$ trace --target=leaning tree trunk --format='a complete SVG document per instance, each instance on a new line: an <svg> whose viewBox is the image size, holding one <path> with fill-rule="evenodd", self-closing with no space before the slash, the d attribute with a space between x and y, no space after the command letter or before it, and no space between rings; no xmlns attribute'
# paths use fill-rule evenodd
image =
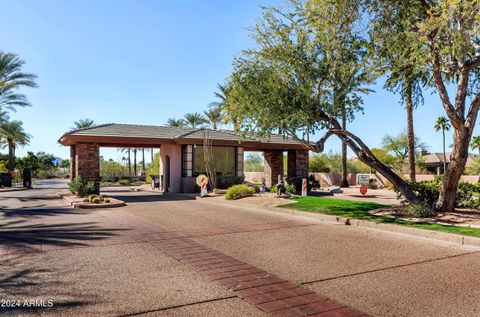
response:
<svg viewBox="0 0 480 317"><path fill-rule="evenodd" d="M439 198L436 204L436 210L444 212L453 212L455 209L457 185L463 173L468 157L468 150L471 136L465 128L454 131L454 141L449 163L444 173L443 182L440 192Z"/></svg>
<svg viewBox="0 0 480 317"><path fill-rule="evenodd" d="M419 204L421 201L413 191L403 179L395 173L387 166L378 160L367 145L358 137L349 131L342 129L341 125L336 119L329 116L325 112L321 112L316 118L319 121L328 122L332 127L314 146L308 145L312 151L319 152L323 152L325 143L330 136L335 135L345 142L357 156L359 160L378 172L394 185L395 187L408 202L414 204Z"/></svg>
<svg viewBox="0 0 480 317"><path fill-rule="evenodd" d="M410 181L415 182L416 180L416 175L415 152L415 138L414 134L413 113L412 88L411 83L409 83L406 88L406 93L405 98L407 117L407 141L408 155L409 173Z"/></svg>
<svg viewBox="0 0 480 317"><path fill-rule="evenodd" d="M12 140L7 140L8 144L8 164L7 168L10 173L11 173L14 171L15 165L15 147Z"/></svg>
<svg viewBox="0 0 480 317"><path fill-rule="evenodd" d="M342 140L342 176L341 187L349 187L348 177L347 162L347 144L346 142ZM346 117L345 108L343 108L342 115L342 129L346 131Z"/></svg>

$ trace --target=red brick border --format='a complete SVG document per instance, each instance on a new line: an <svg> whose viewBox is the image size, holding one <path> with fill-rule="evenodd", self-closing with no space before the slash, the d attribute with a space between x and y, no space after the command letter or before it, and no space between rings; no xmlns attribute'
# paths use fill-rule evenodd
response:
<svg viewBox="0 0 480 317"><path fill-rule="evenodd" d="M355 317L366 316L365 314L326 297L303 288L296 284L249 264L212 249L187 238L178 238L180 239L155 241L149 243L198 272L204 275L209 279L231 290L238 296L265 312L277 316L312 316L335 317Z"/></svg>

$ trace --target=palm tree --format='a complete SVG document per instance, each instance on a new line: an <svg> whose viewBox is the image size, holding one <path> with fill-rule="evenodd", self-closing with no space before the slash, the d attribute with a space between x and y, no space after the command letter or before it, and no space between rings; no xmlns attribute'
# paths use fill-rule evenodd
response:
<svg viewBox="0 0 480 317"><path fill-rule="evenodd" d="M134 170L134 176L137 176L137 149L135 148L133 148L134 162L133 166Z"/></svg>
<svg viewBox="0 0 480 317"><path fill-rule="evenodd" d="M131 174L131 149L129 148L120 148L122 149L117 149L122 153L127 153L127 158L126 158L128 166L128 171L130 176Z"/></svg>
<svg viewBox="0 0 480 317"><path fill-rule="evenodd" d="M224 122L224 115L219 103L215 102L209 104L209 110L205 111L204 112L205 115L208 122L212 128L212 129L216 130L218 126L219 125Z"/></svg>
<svg viewBox="0 0 480 317"><path fill-rule="evenodd" d="M207 119L200 113L196 112L194 113L186 113L184 116L184 120L187 125L192 128L196 128L199 127L208 122Z"/></svg>
<svg viewBox="0 0 480 317"><path fill-rule="evenodd" d="M9 120L9 117L6 111L1 111L0 109L0 124Z"/></svg>
<svg viewBox="0 0 480 317"><path fill-rule="evenodd" d="M477 149L479 152L480 155L480 135L478 136L473 136L471 141L470 146L473 150Z"/></svg>
<svg viewBox="0 0 480 317"><path fill-rule="evenodd" d="M166 126L173 127L179 127L181 128L185 126L185 123L183 119L169 118L166 123Z"/></svg>
<svg viewBox="0 0 480 317"><path fill-rule="evenodd" d="M25 95L13 92L13 90L23 87L28 87L35 88L39 86L35 83L36 75L29 73L22 72L21 70L25 62L19 58L15 53L5 53L0 50L0 108L6 108L15 112L15 107L21 106L19 107L31 106Z"/></svg>
<svg viewBox="0 0 480 317"><path fill-rule="evenodd" d="M13 172L15 167L15 149L19 146L24 146L29 144L31 136L24 131L23 124L21 121L7 121L0 124L0 137L2 145L2 148L8 147L8 163L7 167L9 172Z"/></svg>
<svg viewBox="0 0 480 317"><path fill-rule="evenodd" d="M446 170L446 159L445 140L445 131L447 131L451 128L448 118L444 116L439 116L441 117L438 117L434 127L436 132L442 130L443 142L443 152L444 170L444 174Z"/></svg>
<svg viewBox="0 0 480 317"><path fill-rule="evenodd" d="M86 118L85 119L81 119L77 121L74 122L74 127L71 128L72 131L75 130L94 127L93 126L95 125L94 120Z"/></svg>

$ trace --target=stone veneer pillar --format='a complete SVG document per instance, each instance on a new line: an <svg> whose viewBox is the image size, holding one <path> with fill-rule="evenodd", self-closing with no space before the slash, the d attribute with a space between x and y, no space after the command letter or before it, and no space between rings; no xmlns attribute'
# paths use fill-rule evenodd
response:
<svg viewBox="0 0 480 317"><path fill-rule="evenodd" d="M96 190L99 194L100 174L99 149L99 145L94 143L77 143L75 149L75 176L80 176L84 179L95 182Z"/></svg>
<svg viewBox="0 0 480 317"><path fill-rule="evenodd" d="M309 154L308 150L288 150L287 177L287 182L291 184L295 184L297 191L301 191L302 183L302 178L308 178Z"/></svg>
<svg viewBox="0 0 480 317"><path fill-rule="evenodd" d="M76 145L71 145L70 148L70 169L69 176L70 180L73 180L76 176Z"/></svg>
<svg viewBox="0 0 480 317"><path fill-rule="evenodd" d="M281 175L282 178L284 173L283 166L283 152L279 150L273 150L269 151L264 151L264 175L266 182L266 188L270 188L278 182L278 175Z"/></svg>

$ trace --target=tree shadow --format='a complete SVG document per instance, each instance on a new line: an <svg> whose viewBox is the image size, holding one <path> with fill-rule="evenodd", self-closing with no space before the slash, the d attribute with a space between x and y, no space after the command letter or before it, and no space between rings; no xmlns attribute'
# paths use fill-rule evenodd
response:
<svg viewBox="0 0 480 317"><path fill-rule="evenodd" d="M38 251L46 246L66 247L81 246L86 246L91 245L93 241L101 240L116 236L119 233L129 229L109 229L101 228L93 222L75 223L39 224L27 224L25 220L14 220L6 223L0 224L0 244L9 247L20 248L24 247L26 251Z"/></svg>
<svg viewBox="0 0 480 317"><path fill-rule="evenodd" d="M0 258L0 290L4 295L4 300L14 300L17 304L14 306L0 308L0 315L15 315L36 314L47 311L54 313L59 310L82 306L100 301L96 294L82 294L80 299L73 298L67 284L58 280L59 273L50 269L36 268L34 264L25 269L25 263L29 260L23 255L14 257ZM53 306L48 308L48 300L52 301Z"/></svg>
<svg viewBox="0 0 480 317"><path fill-rule="evenodd" d="M56 216L64 214L71 214L75 215L88 214L88 211L76 209L69 207L55 207L57 208L48 207L45 205L37 205L33 206L29 206L24 208L14 208L12 209L0 207L0 215L7 217L37 218L47 216Z"/></svg>

